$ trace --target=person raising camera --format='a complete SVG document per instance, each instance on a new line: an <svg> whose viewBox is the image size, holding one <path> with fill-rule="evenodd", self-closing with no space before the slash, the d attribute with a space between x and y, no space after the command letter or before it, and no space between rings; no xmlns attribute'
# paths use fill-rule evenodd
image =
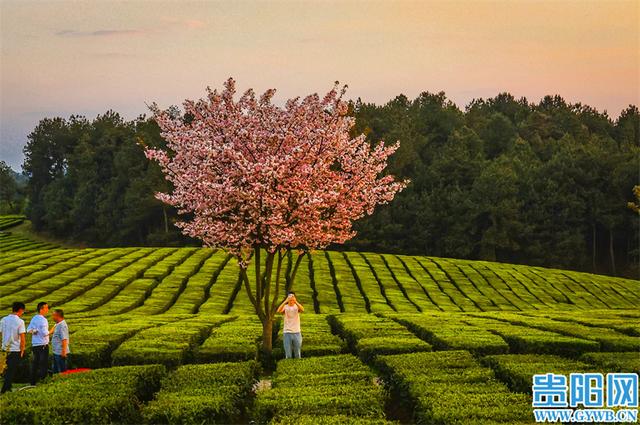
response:
<svg viewBox="0 0 640 425"><path fill-rule="evenodd" d="M304 312L304 307L298 302L294 293L293 292L289 292L286 298L278 308L278 312L284 314L283 340L283 344L286 358L301 358L301 348L302 340L300 322L300 313Z"/></svg>

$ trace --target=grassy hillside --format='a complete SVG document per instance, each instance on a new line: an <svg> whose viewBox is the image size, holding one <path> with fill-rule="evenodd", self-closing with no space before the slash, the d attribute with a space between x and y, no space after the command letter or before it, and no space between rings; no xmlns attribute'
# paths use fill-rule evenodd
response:
<svg viewBox="0 0 640 425"><path fill-rule="evenodd" d="M367 253L319 251L304 259L293 288L303 303L316 313L379 313L460 312L551 310L632 309L640 307L640 282L632 280L576 272L488 262ZM0 250L5 250L0 262L0 309L7 309L16 298L32 303L44 298L53 305L67 309L70 313L117 314L128 312L144 314L177 313L241 314L252 313L252 306L240 284L237 263L221 251L193 248L146 248L26 250L30 243L0 235Z"/></svg>
<svg viewBox="0 0 640 425"><path fill-rule="evenodd" d="M30 317L38 300L66 310L71 331L71 365L99 369L87 374L58 377L46 385L0 397L1 423L21 423L46 411L52 423L240 423L381 424L391 421L432 424L532 424L531 377L537 373L636 371L640 369L640 282L569 271L488 262L350 252L315 252L304 260L293 288L310 314L303 315L303 361L282 360L280 322L274 328L275 363L262 368L256 363L261 327L239 282L236 262L221 251L193 248L46 249L26 239L17 241L8 235L0 237L0 306L5 312L16 299L27 302ZM73 415L49 396L52 392L74 398ZM21 379L27 379L28 365L23 361ZM254 385L259 379L268 380L271 385Z"/></svg>
<svg viewBox="0 0 640 425"><path fill-rule="evenodd" d="M6 215L4 216L0 216L0 230L4 230L20 224L21 223L25 220L25 217L21 215Z"/></svg>
<svg viewBox="0 0 640 425"><path fill-rule="evenodd" d="M596 310L588 312L557 313L549 312L385 314L312 314L303 316L303 360L283 360L281 349L275 351L277 365L273 374L255 364L260 325L252 316L200 314L176 314L108 316L67 319L71 328L72 366L98 368L89 374L55 378L50 384L0 397L0 405L4 413L0 423L22 423L43 408L54 423L101 423L247 423L252 419L260 423L384 424L389 420L429 424L533 424L531 406L531 378L536 373L607 372L640 370L640 313L636 310ZM74 418L52 397L51 393L74 396ZM259 379L271 381L271 386L253 386ZM104 397L104 386L110 384L109 397ZM282 343L276 328L276 347ZM28 366L23 364L24 380Z"/></svg>

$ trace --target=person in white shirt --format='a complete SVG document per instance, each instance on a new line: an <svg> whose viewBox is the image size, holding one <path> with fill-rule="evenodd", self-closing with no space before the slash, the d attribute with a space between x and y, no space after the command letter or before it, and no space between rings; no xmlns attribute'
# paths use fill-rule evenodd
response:
<svg viewBox="0 0 640 425"><path fill-rule="evenodd" d="M283 344L286 358L301 358L301 348L302 340L300 324L300 313L304 311L304 307L298 302L294 293L293 292L289 292L287 297L279 307L277 311L284 315L283 340Z"/></svg>
<svg viewBox="0 0 640 425"><path fill-rule="evenodd" d="M14 302L12 306L12 313L6 316L0 320L0 332L2 336L2 350L8 352L6 358L6 369L4 377L4 382L0 394L10 391L12 386L12 382L19 365L21 358L24 357L26 341L25 334L25 323L20 317L24 314L26 307L24 303L20 302Z"/></svg>
<svg viewBox="0 0 640 425"><path fill-rule="evenodd" d="M49 360L49 325L46 316L49 310L49 305L45 302L40 302L37 306L37 314L31 320L26 331L32 334L32 354L31 377L30 381L31 385L35 386L39 380L44 379L47 375Z"/></svg>

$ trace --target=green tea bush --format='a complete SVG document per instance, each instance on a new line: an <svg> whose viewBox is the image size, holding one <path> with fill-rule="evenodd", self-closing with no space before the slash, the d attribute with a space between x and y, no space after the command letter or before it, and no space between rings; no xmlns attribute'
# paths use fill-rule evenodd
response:
<svg viewBox="0 0 640 425"><path fill-rule="evenodd" d="M223 268L231 258L229 255L222 251L216 251L213 255L206 260L196 274L190 277L183 292L179 296L175 303L168 311L170 313L193 313L197 311L209 294L211 286L217 279Z"/></svg>
<svg viewBox="0 0 640 425"><path fill-rule="evenodd" d="M331 333L331 328L325 315L317 315L310 313L303 313L301 316L301 333L303 338L302 349L302 356L307 357L312 356L331 355L340 354L346 350L346 343L339 337ZM274 339L274 349L273 353L275 358L280 358L284 357L284 351L282 345L282 334L278 339Z"/></svg>
<svg viewBox="0 0 640 425"><path fill-rule="evenodd" d="M69 357L71 367L79 367L94 368L107 367L111 365L111 354L118 346L141 330L155 326L152 322L144 319L122 320L116 322L102 321L92 326L80 327L80 329L74 332L70 338L71 342L72 353ZM69 323L70 329L73 331L76 326L72 319Z"/></svg>
<svg viewBox="0 0 640 425"><path fill-rule="evenodd" d="M346 339L350 349L355 352L365 361L370 361L375 355L424 351L431 351L431 346L417 337L402 325L390 319L373 315L354 315L342 314L329 316L329 321L336 331Z"/></svg>
<svg viewBox="0 0 640 425"><path fill-rule="evenodd" d="M374 384L373 377L367 366L351 355L340 355L313 358L295 359L286 359L278 362L271 389L259 391L255 401L254 418L262 423L273 419L275 423L291 421L298 417L303 416L310 418L318 415L322 417L349 417L355 419L363 418L384 419L384 407L385 395L382 388Z"/></svg>
<svg viewBox="0 0 640 425"><path fill-rule="evenodd" d="M567 336L554 332L546 331L499 321L497 320L473 318L471 319L463 319L465 323L485 329L494 333L502 337L510 345L510 352L515 353L556 354L573 357L576 357L582 353L586 352L599 350L600 346L598 342L590 340Z"/></svg>
<svg viewBox="0 0 640 425"><path fill-rule="evenodd" d="M190 360L194 350L209 334L212 327L219 325L231 319L229 316L208 316L206 321L187 319L144 330L138 333L132 338L127 340L112 353L112 360L114 365L144 364L157 363L172 367L182 364Z"/></svg>
<svg viewBox="0 0 640 425"><path fill-rule="evenodd" d="M596 371L593 366L582 362L553 355L535 354L508 354L506 355L493 355L482 358L482 363L492 368L499 379L504 382L514 391L527 393L531 393L532 380L534 374L554 373L568 375L571 373L578 373Z"/></svg>
<svg viewBox="0 0 640 425"><path fill-rule="evenodd" d="M423 288L421 284L405 266L404 264L397 256L389 254L383 254L382 256L385 263L391 272L394 279L403 292L417 307L420 311L439 310L438 306L431 297L429 293Z"/></svg>
<svg viewBox="0 0 640 425"><path fill-rule="evenodd" d="M333 279L329 265L328 260L322 251L310 253L309 259L312 269L313 284L317 292L316 298L319 305L319 312L324 314L331 313L339 313L341 309L340 305L341 301L339 289L334 287Z"/></svg>
<svg viewBox="0 0 640 425"><path fill-rule="evenodd" d="M59 272L48 269L54 265L82 254L80 250L57 250L50 253L33 254L26 258L13 253L2 256L8 260L0 265L0 286L0 297L15 292L17 288L25 288L34 283L45 278L54 276ZM13 282L17 283L21 286L14 286L9 290L5 285Z"/></svg>
<svg viewBox="0 0 640 425"><path fill-rule="evenodd" d="M408 312L415 313L419 312L418 307L408 298L395 280L393 275L380 254L370 253L362 253L362 256L373 271L378 282L384 287L386 298L393 307L394 310L400 312Z"/></svg>
<svg viewBox="0 0 640 425"><path fill-rule="evenodd" d="M536 317L541 316L561 321L579 323L577 324L598 328L605 328L612 329L627 335L636 337L640 336L640 320L629 320L632 319L639 319L639 317L628 316L624 311L618 312L610 310L594 311L592 310L588 312L574 312L570 315L551 312L536 313L527 312L527 314Z"/></svg>
<svg viewBox="0 0 640 425"><path fill-rule="evenodd" d="M640 337L635 337L623 334L610 329L587 326L576 323L565 322L542 317L537 317L533 319L529 316L524 316L519 314L507 313L497 313L494 317L515 324L552 332L583 339L597 341L600 345L600 351L640 351ZM479 317L486 317L486 315L476 315Z"/></svg>
<svg viewBox="0 0 640 425"><path fill-rule="evenodd" d="M5 216L0 216L0 230L4 230L17 225L21 224L26 218L24 215L3 215Z"/></svg>
<svg viewBox="0 0 640 425"><path fill-rule="evenodd" d="M531 308L526 302L521 299L500 280L492 276L484 275L473 267L474 262L464 260L444 259L439 260L443 266L447 264L451 267L456 267L471 284L491 302L487 304L480 303L485 311L490 310L513 311Z"/></svg>
<svg viewBox="0 0 640 425"><path fill-rule="evenodd" d="M140 423L141 417L139 408L142 403L150 399L160 386L160 382L166 371L163 366L155 365L111 368L69 375L58 375L50 382L28 390L9 393L0 397L0 424L30 424L45 423L55 425L75 423L108 424L117 423Z"/></svg>
<svg viewBox="0 0 640 425"><path fill-rule="evenodd" d="M115 296L124 288L140 276L143 270L152 259L164 256L164 250L155 250L149 248L145 249L128 249L120 251L115 251L111 254L118 254L117 258L112 258L109 262L102 265L94 271L49 294L50 302L57 307L63 308L66 312L80 312L94 309L102 306L108 301Z"/></svg>
<svg viewBox="0 0 640 425"><path fill-rule="evenodd" d="M460 264L457 260L451 260L440 258L429 258L425 259L433 264L432 265L440 269L452 285L459 291L460 295L456 297L456 301L460 305L469 304L466 302L463 303L462 298L467 298L473 305L473 307L467 308L463 308L464 311L472 311L476 310L484 311L499 310L498 302L504 303L504 300L499 300L490 288L486 287L486 283L482 285L478 285L467 277L457 265Z"/></svg>
<svg viewBox="0 0 640 425"><path fill-rule="evenodd" d="M230 306L231 298L233 292L239 281L239 270L237 260L231 258L224 266L209 289L209 296L199 307L198 312L206 314L222 314L227 313Z"/></svg>
<svg viewBox="0 0 640 425"><path fill-rule="evenodd" d="M380 418L356 417L344 415L297 415L293 416L285 416L281 418L272 420L269 424L276 425L288 425L292 424L301 425L387 425L397 423Z"/></svg>
<svg viewBox="0 0 640 425"><path fill-rule="evenodd" d="M416 315L403 314L405 315L388 315L405 326L439 350L467 350L479 355L507 353L509 349L508 344L499 336L486 329L468 324L460 320L460 315L452 314L428 314Z"/></svg>
<svg viewBox="0 0 640 425"><path fill-rule="evenodd" d="M33 254L35 250L51 250L57 248L56 245L48 243L42 243L31 240L21 236L16 236L6 232L0 231L0 252L5 253L11 253L28 252Z"/></svg>
<svg viewBox="0 0 640 425"><path fill-rule="evenodd" d="M356 252L350 252L346 253L341 253L345 258L352 270L355 278L367 298L370 311L374 313L383 312L393 312L393 309L387 301L385 293L385 287L379 283L375 275L362 255Z"/></svg>
<svg viewBox="0 0 640 425"><path fill-rule="evenodd" d="M172 249L169 255L146 269L141 277L151 279L161 280L170 274L178 264L180 264L196 251L194 248L186 248L178 250Z"/></svg>
<svg viewBox="0 0 640 425"><path fill-rule="evenodd" d="M166 312L175 302L184 289L190 277L196 273L204 263L214 252L209 249L189 249L190 254L183 259L179 258L175 258L173 263L169 264L170 269L170 273L164 277L151 293L149 297L145 299L144 304L131 311L133 313L143 315L147 315L160 314Z"/></svg>
<svg viewBox="0 0 640 425"><path fill-rule="evenodd" d="M468 351L447 351L445 352L418 353L384 356L379 356L376 360L376 365L383 374L387 383L413 410L413 421L422 424L440 424L487 423L491 421L506 423L517 423L529 421L531 399L526 395L510 392L506 386L495 379L490 369L480 366Z"/></svg>
<svg viewBox="0 0 640 425"><path fill-rule="evenodd" d="M343 253L332 251L328 251L326 256L329 263L331 276L333 281L338 288L341 297L341 301L345 312L352 313L359 312L364 313L368 311L369 300L356 279L351 269L342 254Z"/></svg>
<svg viewBox="0 0 640 425"><path fill-rule="evenodd" d="M466 274L470 277L473 276L480 282L485 281L513 305L522 310L548 308L546 302L551 300L548 296L535 288L532 289L524 285L516 278L498 264L496 267L492 267L493 263L481 261L463 261L468 268L467 271L472 270Z"/></svg>
<svg viewBox="0 0 640 425"><path fill-rule="evenodd" d="M209 337L195 351L195 361L201 363L231 361L255 360L257 356L258 340L262 334L262 326L257 318L244 316L213 329Z"/></svg>
<svg viewBox="0 0 640 425"><path fill-rule="evenodd" d="M155 399L144 408L143 413L145 421L152 424L208 424L237 422L244 414L244 407L249 397L259 369L256 361L235 363L222 363L202 365L188 365L180 367L163 380L161 391L156 395Z"/></svg>
<svg viewBox="0 0 640 425"><path fill-rule="evenodd" d="M80 255L61 262L42 272L36 272L28 279L22 279L3 285L3 289L9 294L0 298L0 308L5 309L9 308L15 299L20 299L24 302L29 302L62 287L76 279L80 278L94 270L100 265L113 259L113 253L107 250L86 250ZM87 266L88 260L93 260L92 265Z"/></svg>
<svg viewBox="0 0 640 425"><path fill-rule="evenodd" d="M636 373L640 372L640 352L617 352L613 353L609 352L596 352L594 353L586 353L581 356L580 360L586 363L592 364L598 368L606 372L615 372Z"/></svg>
<svg viewBox="0 0 640 425"><path fill-rule="evenodd" d="M543 287L538 285L528 277L523 274L512 265L508 264L483 261L472 262L474 268L485 274L492 273L507 284L510 290L514 291L521 298L528 303L527 309L535 309L546 310L552 305L562 301L562 297L554 298L554 294L549 292Z"/></svg>
<svg viewBox="0 0 640 425"><path fill-rule="evenodd" d="M455 288L450 284L441 284L430 271L425 268L419 261L419 257L415 257L402 255L396 257L410 270L411 274L420 284L428 294L438 308L444 311L459 311L462 309L454 302Z"/></svg>

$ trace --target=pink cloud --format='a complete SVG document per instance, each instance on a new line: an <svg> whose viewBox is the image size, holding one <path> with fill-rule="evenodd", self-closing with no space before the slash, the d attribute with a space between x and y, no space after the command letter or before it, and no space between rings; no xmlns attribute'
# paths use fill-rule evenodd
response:
<svg viewBox="0 0 640 425"><path fill-rule="evenodd" d="M191 28L195 29L196 28L200 28L205 26L205 24L203 21L195 19L184 20L184 24L187 28Z"/></svg>
<svg viewBox="0 0 640 425"><path fill-rule="evenodd" d="M107 30L83 31L67 30L63 30L56 32L56 36L69 37L103 37L122 36L137 35L143 33L144 31L136 29L126 30L115 30L105 29Z"/></svg>

